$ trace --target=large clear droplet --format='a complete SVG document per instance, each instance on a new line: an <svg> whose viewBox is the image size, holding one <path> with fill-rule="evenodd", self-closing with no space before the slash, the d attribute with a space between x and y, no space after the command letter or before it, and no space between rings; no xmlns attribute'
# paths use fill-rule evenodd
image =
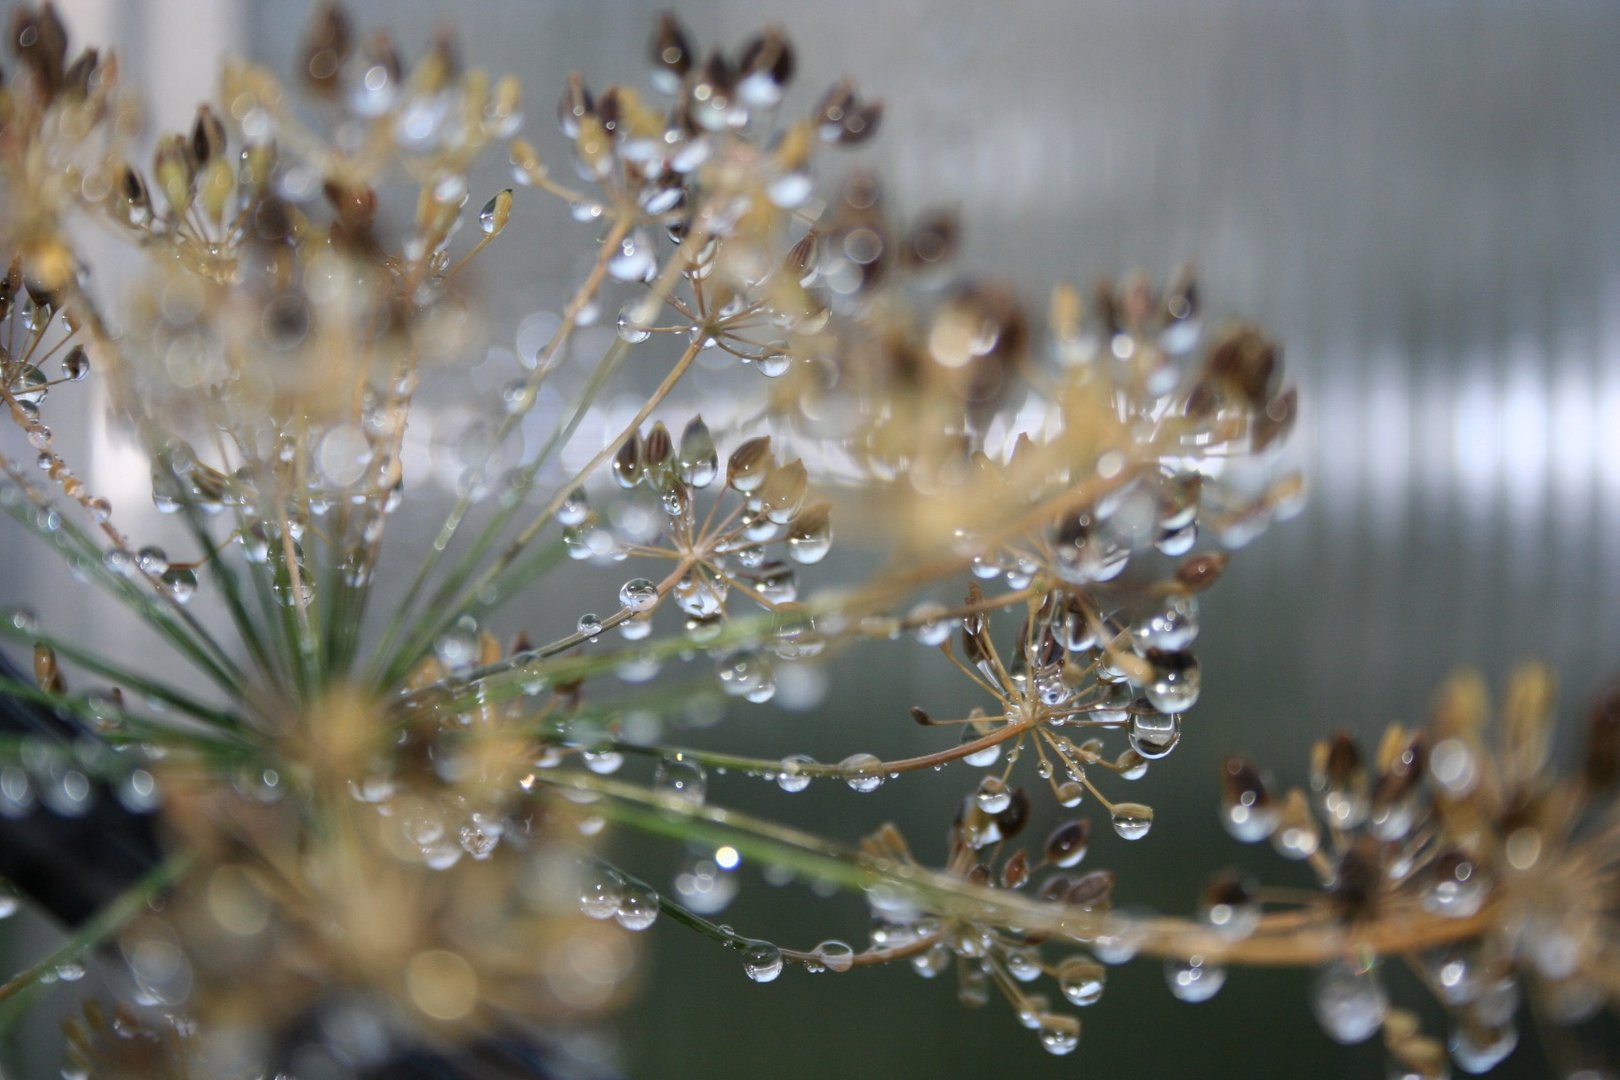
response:
<svg viewBox="0 0 1620 1080"><path fill-rule="evenodd" d="M1049 1053L1060 1056L1072 1053L1078 1046L1080 1035L1080 1023L1077 1018L1060 1014L1044 1013L1039 1015L1038 1028L1039 1037L1042 1047Z"/></svg>
<svg viewBox="0 0 1620 1080"><path fill-rule="evenodd" d="M781 973L784 967L784 959L780 948L768 942L757 942L744 949L744 970L749 979L760 984L774 981Z"/></svg>
<svg viewBox="0 0 1620 1080"><path fill-rule="evenodd" d="M581 912L592 919L603 920L614 917L618 911L623 892L624 883L622 878L611 871L601 870L593 873L587 872L586 880L582 883L579 898L579 905Z"/></svg>
<svg viewBox="0 0 1620 1080"><path fill-rule="evenodd" d="M1056 974L1060 988L1066 999L1076 1006L1089 1006L1099 1001L1105 988L1106 969L1101 965L1085 957L1071 957L1059 965Z"/></svg>
<svg viewBox="0 0 1620 1080"><path fill-rule="evenodd" d="M1331 1038L1343 1044L1359 1043L1371 1037L1380 1029L1389 1010L1389 1000L1379 978L1376 966L1357 964L1337 959L1324 966L1317 974L1311 993L1313 1010L1320 1025Z"/></svg>
<svg viewBox="0 0 1620 1080"><path fill-rule="evenodd" d="M805 790L810 784L811 776L805 767L816 765L814 759L806 755L799 754L786 757L782 760L776 779L777 786L785 792L796 793Z"/></svg>
<svg viewBox="0 0 1620 1080"><path fill-rule="evenodd" d="M653 925L659 914L659 897L656 891L638 884L625 884L614 917L621 926L633 931L642 931Z"/></svg>
<svg viewBox="0 0 1620 1080"><path fill-rule="evenodd" d="M1137 840L1146 836L1151 828L1154 816L1152 808L1144 804L1124 802L1115 804L1111 811L1111 822L1117 834L1127 840Z"/></svg>
<svg viewBox="0 0 1620 1080"><path fill-rule="evenodd" d="M856 753L841 761L839 766L840 772L848 786L853 790L860 793L869 793L877 790L884 782L886 778L880 759L869 753Z"/></svg>
<svg viewBox="0 0 1620 1080"><path fill-rule="evenodd" d="M700 763L688 757L676 756L661 759L655 775L654 788L663 798L674 803L695 806L703 805L706 795L706 774Z"/></svg>

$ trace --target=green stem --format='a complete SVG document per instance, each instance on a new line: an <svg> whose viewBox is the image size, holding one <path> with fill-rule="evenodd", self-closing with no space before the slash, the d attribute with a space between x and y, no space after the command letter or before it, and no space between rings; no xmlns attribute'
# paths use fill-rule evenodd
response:
<svg viewBox="0 0 1620 1080"><path fill-rule="evenodd" d="M105 941L148 907L148 903L173 886L192 865L193 855L182 853L170 857L101 909L74 932L65 943L41 960L0 985L0 1003L5 1001L36 985L40 976L73 959L85 950Z"/></svg>

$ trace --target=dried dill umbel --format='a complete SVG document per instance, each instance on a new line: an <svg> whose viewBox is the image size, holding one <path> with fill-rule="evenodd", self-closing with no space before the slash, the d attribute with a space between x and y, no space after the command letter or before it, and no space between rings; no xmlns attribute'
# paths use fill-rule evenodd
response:
<svg viewBox="0 0 1620 1080"><path fill-rule="evenodd" d="M0 1000L107 968L105 995L69 1024L64 1069L87 1076L259 1075L326 1060L371 1076L425 1060L446 1075L522 1074L560 1031L611 1010L634 992L641 932L673 922L737 953L751 980L903 963L925 978L952 972L966 1007L998 1001L1054 1055L1082 1046L1080 1012L1104 997L1108 967L1151 956L1177 999L1207 1001L1241 965L1316 966L1313 1011L1337 1041L1382 1037L1402 1078L1484 1070L1513 1050L1521 996L1553 1027L1575 1029L1614 1000L1616 707L1599 705L1578 780L1552 779L1549 679L1534 669L1514 679L1493 745L1477 681L1452 682L1422 732L1395 728L1371 757L1344 736L1322 744L1305 789L1278 796L1259 766L1233 758L1223 776L1227 828L1309 866L1320 896L1218 873L1188 919L1115 908L1132 889L1129 863L1086 869L1094 803L1120 838L1150 843L1154 812L1128 786L1171 757L1200 697L1199 606L1237 548L1298 507L1304 488L1284 449L1298 408L1276 343L1250 324L1211 318L1192 274L1052 289L1043 309L954 263L961 228L949 213L896 211L880 177L837 162L881 129L885 109L848 81L794 103L795 49L783 28L765 27L736 50L701 49L670 14L651 27L646 88L550 73L542 125L516 77L483 72L446 36L407 49L329 6L315 12L289 79L234 59L187 129L142 140L110 52L76 49L49 4L13 12L0 114L0 397L7 419L0 506L71 569L82 591L61 604L118 604L135 630L106 652L61 635L56 611L6 610L0 634L30 658L32 675L0 674L12 710L0 743L0 816L94 822L106 844L161 839L63 947L0 983ZM917 739L916 753L752 756L672 744L649 719L718 697L812 709L826 663L894 641L942 674L899 725ZM544 319L525 319L493 393L451 378L499 320L473 287L486 249L513 241L515 210L531 199L566 206L587 267ZM939 808L945 846L909 841L892 825L829 823L824 836L718 807L728 785L753 782L787 796L824 783L863 793L948 767L960 797ZM57 450L54 430L85 422L85 380L98 381L150 467L152 500L179 539L152 544ZM863 892L871 924L779 942L721 924L745 861ZM411 424L452 397L469 424L449 472L451 506L431 506ZM667 889L606 858L607 828L643 830L688 853ZM1411 964L1454 1022L1444 1042L1392 1005L1380 971ZM127 291L105 292L73 239L84 222L124 242L140 269ZM503 641L493 627L546 579L564 581L572 610ZM391 535L405 501L436 514L428 537ZM509 164L512 188L474 191L475 166ZM586 567L611 567L622 583L600 595ZM188 672L171 678L149 662L162 649Z"/></svg>

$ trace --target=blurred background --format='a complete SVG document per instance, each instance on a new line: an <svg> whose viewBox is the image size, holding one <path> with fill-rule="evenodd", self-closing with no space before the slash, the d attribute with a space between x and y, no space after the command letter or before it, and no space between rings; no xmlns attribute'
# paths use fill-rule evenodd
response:
<svg viewBox="0 0 1620 1080"><path fill-rule="evenodd" d="M1285 884L1295 867L1229 840L1215 821L1217 762L1242 751L1298 783L1312 741L1339 726L1372 736L1391 720L1420 721L1433 688L1458 665L1481 667L1495 687L1518 658L1546 657L1563 679L1566 721L1620 669L1620 5L1612 3L1214 0L1036 0L994 5L967 0L685 0L678 12L697 41L733 47L768 21L785 26L800 56L796 109L844 74L888 105L881 136L855 160L879 170L900 213L953 205L965 221L964 267L1008 280L1039 308L1052 281L1197 265L1208 310L1256 319L1282 342L1307 410L1297 442L1313 491L1307 511L1244 549L1202 607L1204 691L1178 751L1132 791L1159 811L1152 837L1127 846L1102 829L1086 865L1115 868L1122 902L1186 912L1211 871L1235 863ZM640 999L602 1029L568 1035L585 1055L609 1054L630 1077L1029 1075L1273 1077L1380 1075L1381 1050L1332 1045L1310 1018L1304 973L1236 973L1209 1004L1175 1002L1152 963L1115 970L1072 1059L1052 1059L997 1001L976 1015L958 1008L951 979L922 982L908 968L748 983L737 957L672 925L658 927ZM525 79L529 137L559 156L551 105L572 68L596 85L644 79L645 43L659 5L617 0L459 0L455 3L351 3L360 24L387 27L410 55L441 25L457 31L465 61ZM117 43L127 71L148 90L156 129L187 125L225 50L244 52L287 72L308 6L268 0L57 0L78 39ZM917 753L939 745L905 717L909 704L940 700L939 667L914 647L841 658L826 669L828 696L814 711L735 707L718 727L671 737L767 754ZM711 800L763 810L852 841L886 819L901 823L924 859L935 859L966 777L945 772L860 795L827 786L790 798L740 777L711 779ZM591 251L579 226L529 192L484 274L492 340L511 342L523 315L555 306ZM857 898L815 899L804 884L770 885L745 866L743 890L724 918L745 932L807 947L827 937L862 940L865 911ZM4 601L33 603L62 631L113 640L102 613L62 605L55 568L5 530ZM128 489L114 505L144 511L145 465L130 466L114 432L89 434L97 484ZM625 840L622 858L645 877L666 885L679 853ZM4 953L32 957L48 929L13 919ZM1544 1076L1531 1031L1501 1076ZM1416 1007L1424 996L1396 977L1396 1001ZM476 201L508 183L492 168ZM828 177L856 162L826 154Z"/></svg>

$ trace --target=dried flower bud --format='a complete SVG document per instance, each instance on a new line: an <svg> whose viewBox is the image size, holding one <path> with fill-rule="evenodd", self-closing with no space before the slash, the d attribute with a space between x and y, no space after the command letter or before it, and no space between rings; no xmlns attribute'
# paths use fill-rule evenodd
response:
<svg viewBox="0 0 1620 1080"><path fill-rule="evenodd" d="M739 58L737 90L739 98L748 106L764 108L773 106L780 101L783 88L791 81L795 68L795 57L791 46L782 31L774 26L749 41L743 48Z"/></svg>
<svg viewBox="0 0 1620 1080"><path fill-rule="evenodd" d="M1195 593L1215 584L1215 579L1225 570L1228 556L1222 552L1212 552L1206 555L1193 555L1176 568L1176 585Z"/></svg>
<svg viewBox="0 0 1620 1080"><path fill-rule="evenodd" d="M1030 870L1027 854L1020 848L1004 863L1001 873L1001 884L1003 888L1012 889L1019 889L1028 881Z"/></svg>
<svg viewBox="0 0 1620 1080"><path fill-rule="evenodd" d="M931 269L949 260L955 255L960 243L960 226L955 214L945 211L936 211L919 220L906 235L901 245L900 254L902 265L914 270Z"/></svg>
<svg viewBox="0 0 1620 1080"><path fill-rule="evenodd" d="M51 647L42 643L36 643L34 647L33 664L36 683L41 690L53 694L65 693L66 685L54 651Z"/></svg>
<svg viewBox="0 0 1620 1080"><path fill-rule="evenodd" d="M580 73L574 72L568 76L566 85L558 106L557 116L560 129L565 136L577 140L580 136L582 122L594 113L593 99Z"/></svg>
<svg viewBox="0 0 1620 1080"><path fill-rule="evenodd" d="M806 494L808 485L808 473L801 460L795 459L768 472L764 482L758 489L757 497L763 505L767 518L779 524L787 524L797 514Z"/></svg>
<svg viewBox="0 0 1620 1080"><path fill-rule="evenodd" d="M1003 839L1010 840L1020 834L1027 823L1030 811L1030 802L1027 794L1021 786L1010 789L1008 806L995 815L995 819L1000 829Z"/></svg>
<svg viewBox="0 0 1620 1080"><path fill-rule="evenodd" d="M303 44L303 64L301 73L307 85L318 95L329 98L336 95L339 83L339 73L351 50L352 36L349 20L338 4L323 4L313 15L305 32Z"/></svg>
<svg viewBox="0 0 1620 1080"><path fill-rule="evenodd" d="M182 136L176 134L164 137L160 142L154 156L153 171L154 180L167 205L170 217L181 218L190 206L196 169L196 163L187 140Z"/></svg>
<svg viewBox="0 0 1620 1080"><path fill-rule="evenodd" d="M1078 865L1083 859L1088 849L1091 828L1089 819L1082 818L1069 821L1056 827L1048 836L1044 849L1044 858L1047 863L1066 869Z"/></svg>
<svg viewBox="0 0 1620 1080"><path fill-rule="evenodd" d="M642 466L641 441L639 433L633 431L620 447L612 460L612 473L615 480L621 488L630 489L640 483L644 475Z"/></svg>
<svg viewBox="0 0 1620 1080"><path fill-rule="evenodd" d="M1206 363L1209 374L1223 386L1256 409L1261 409L1270 398L1274 380L1280 370L1278 347L1253 326L1239 326L1228 332L1211 350Z"/></svg>
<svg viewBox="0 0 1620 1080"><path fill-rule="evenodd" d="M678 92L682 81L692 68L694 54L687 38L675 16L666 12L660 16L650 44L650 54L652 65L651 79L656 88L666 94L673 95Z"/></svg>
<svg viewBox="0 0 1620 1080"><path fill-rule="evenodd" d="M1605 691L1589 713L1586 744L1583 760L1583 770L1586 783L1595 791L1606 791L1620 781L1620 685Z"/></svg>
<svg viewBox="0 0 1620 1080"><path fill-rule="evenodd" d="M52 4L47 3L36 9L26 6L18 8L12 15L11 44L14 52L33 73L48 100L61 88L64 80L68 42L66 29Z"/></svg>
<svg viewBox="0 0 1620 1080"><path fill-rule="evenodd" d="M480 212L480 226L483 233L488 236L497 236L504 228L509 218L513 199L512 189L504 189L489 200Z"/></svg>
<svg viewBox="0 0 1620 1080"><path fill-rule="evenodd" d="M1115 872L1105 869L1098 869L1082 875L1069 886L1063 897L1064 902L1094 910L1110 906L1117 879Z"/></svg>
<svg viewBox="0 0 1620 1080"><path fill-rule="evenodd" d="M224 126L209 104L204 103L198 107L190 137L191 152L198 166L203 166L224 154L227 139Z"/></svg>
<svg viewBox="0 0 1620 1080"><path fill-rule="evenodd" d="M1351 847L1340 854L1330 890L1336 911L1342 921L1353 921L1370 916L1375 908L1383 878L1383 864L1378 841L1370 836L1358 835Z"/></svg>
<svg viewBox="0 0 1620 1080"><path fill-rule="evenodd" d="M849 146L864 142L875 133L882 115L883 107L881 102L862 103L857 99L852 82L845 80L828 90L812 115L818 134L825 142Z"/></svg>
<svg viewBox="0 0 1620 1080"><path fill-rule="evenodd" d="M750 494L758 490L765 481L770 464L770 436L760 436L744 442L734 450L728 461L727 484L742 494Z"/></svg>

